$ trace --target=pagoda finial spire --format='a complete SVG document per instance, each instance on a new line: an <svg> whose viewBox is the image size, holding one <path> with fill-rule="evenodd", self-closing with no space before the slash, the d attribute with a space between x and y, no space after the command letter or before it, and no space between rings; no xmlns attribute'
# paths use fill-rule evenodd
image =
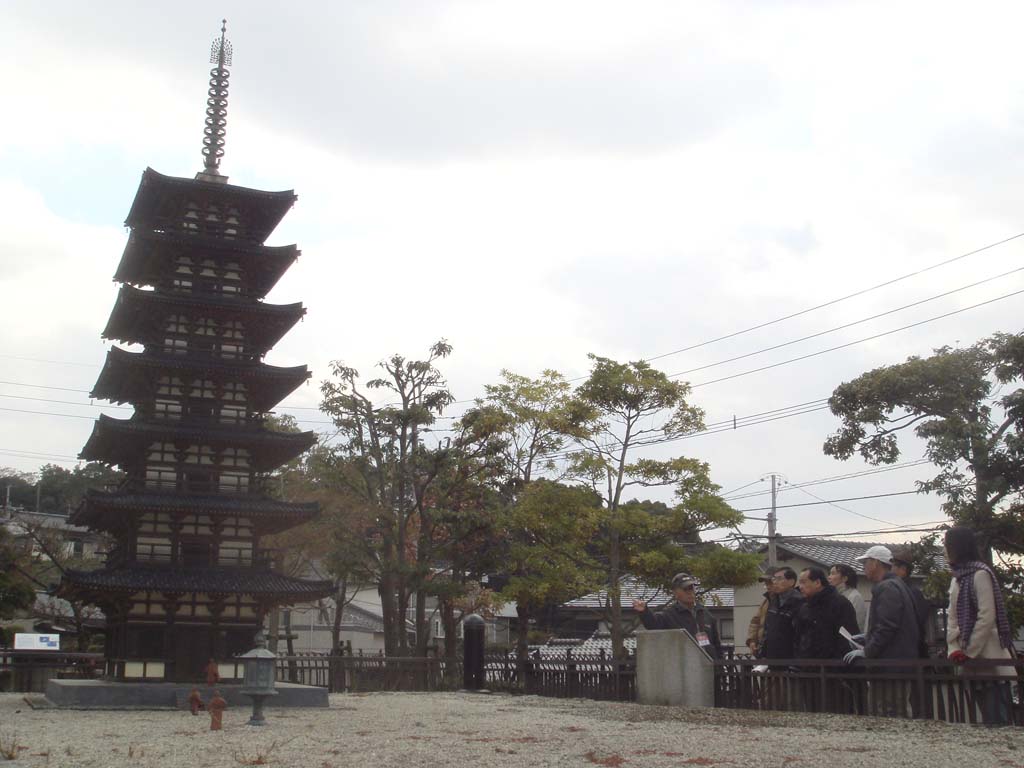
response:
<svg viewBox="0 0 1024 768"><path fill-rule="evenodd" d="M232 63L232 45L226 38L226 18L222 22L221 35L211 45L210 62L216 65L211 71L208 95L203 143L204 169L197 175L197 179L224 183L228 178L219 173L220 162L224 154L229 78L228 68Z"/></svg>

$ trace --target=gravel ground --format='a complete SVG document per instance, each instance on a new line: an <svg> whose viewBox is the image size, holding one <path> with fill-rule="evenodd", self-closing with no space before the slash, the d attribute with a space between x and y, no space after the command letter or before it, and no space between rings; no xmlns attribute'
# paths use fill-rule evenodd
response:
<svg viewBox="0 0 1024 768"><path fill-rule="evenodd" d="M245 725L248 713L236 708L225 713L225 731L210 733L208 715L193 717L187 712L102 712L31 710L17 694L0 694L0 743L16 738L19 750L13 766L154 767L236 768L240 765L301 766L305 768L455 766L675 766L704 765L776 767L913 766L971 768L1024 768L1024 731L868 718L715 710L687 710L614 703L471 694L368 694L332 695L329 710L268 710L268 727L256 730Z"/></svg>

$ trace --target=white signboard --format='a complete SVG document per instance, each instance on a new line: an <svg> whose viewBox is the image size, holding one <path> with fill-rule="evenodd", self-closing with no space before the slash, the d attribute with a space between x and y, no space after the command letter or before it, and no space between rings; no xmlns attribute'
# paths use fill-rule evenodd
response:
<svg viewBox="0 0 1024 768"><path fill-rule="evenodd" d="M16 633L14 639L14 650L60 650L60 638L58 634Z"/></svg>

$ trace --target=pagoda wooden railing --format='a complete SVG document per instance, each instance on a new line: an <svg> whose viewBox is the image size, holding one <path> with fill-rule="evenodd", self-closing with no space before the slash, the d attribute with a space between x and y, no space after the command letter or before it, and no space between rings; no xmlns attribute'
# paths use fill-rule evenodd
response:
<svg viewBox="0 0 1024 768"><path fill-rule="evenodd" d="M272 569L282 550L278 549L257 549L254 553L250 547L235 547L228 545L220 545L216 563L205 563L206 568L212 565L220 567L250 568L260 570ZM153 545L139 544L134 558L130 557L127 551L122 548L114 547L102 553L105 566L112 567L126 564L143 565L166 565L174 563L171 553L163 550L166 545ZM179 562L184 565L204 565L199 563L187 561L179 558Z"/></svg>

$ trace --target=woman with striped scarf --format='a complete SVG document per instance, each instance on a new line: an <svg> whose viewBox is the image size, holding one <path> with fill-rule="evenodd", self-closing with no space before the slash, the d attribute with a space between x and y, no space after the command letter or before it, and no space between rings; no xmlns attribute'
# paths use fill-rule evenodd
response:
<svg viewBox="0 0 1024 768"><path fill-rule="evenodd" d="M948 530L945 536L946 555L953 573L947 619L947 655L950 660L962 665L972 659L1014 659L1013 640L1002 592L992 568L980 560L973 530L958 525ZM1017 678L1014 666L973 669L966 668L963 674L983 680L982 710L985 724L1008 724L1010 720L1010 680Z"/></svg>

